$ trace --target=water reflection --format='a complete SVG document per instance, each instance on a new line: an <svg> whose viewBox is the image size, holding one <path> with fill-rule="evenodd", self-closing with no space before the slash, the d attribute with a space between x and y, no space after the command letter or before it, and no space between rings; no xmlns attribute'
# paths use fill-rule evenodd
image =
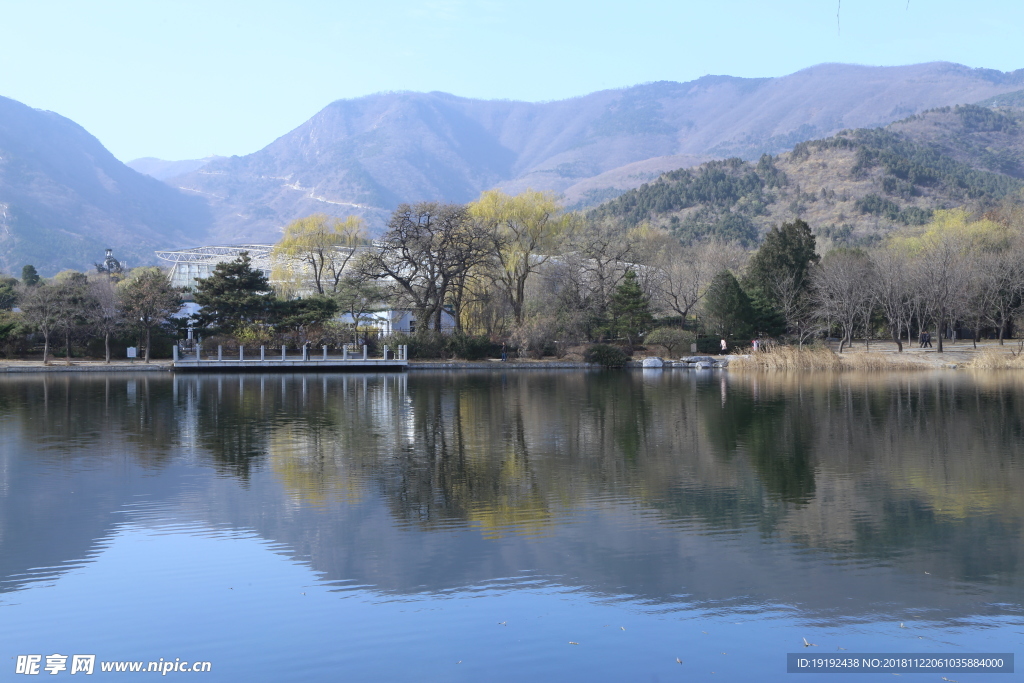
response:
<svg viewBox="0 0 1024 683"><path fill-rule="evenodd" d="M1014 379L948 373L899 376L768 376L683 373L419 373L404 375L196 375L22 376L0 380L0 571L5 591L22 586L31 569L84 560L113 531L119 512L143 497L186 519L256 531L331 580L405 593L458 589L525 573L601 593L675 604L716 601L792 605L859 618L887 604L953 618L1022 603L1023 385Z"/></svg>

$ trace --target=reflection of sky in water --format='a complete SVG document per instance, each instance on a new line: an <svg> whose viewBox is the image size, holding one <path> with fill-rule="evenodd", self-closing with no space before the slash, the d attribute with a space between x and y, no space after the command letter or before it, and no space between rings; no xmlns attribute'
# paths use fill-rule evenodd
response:
<svg viewBox="0 0 1024 683"><path fill-rule="evenodd" d="M1021 630L1005 618L975 618L964 624L941 624L908 617L904 629L892 618L836 626L825 620L808 621L794 607L736 600L726 604L654 603L563 586L558 578L523 574L447 591L395 594L322 580L304 564L282 556L288 551L251 533L186 524L143 526L127 523L102 542L92 561L76 566L61 577L9 595L1 603L4 614L3 640L10 653L91 653L103 659L152 660L177 657L214 662L213 680L327 680L338 674L350 680L519 680L528 675L544 680L636 680L656 676L679 676L677 656L687 676L719 675L734 681L755 673L763 680L784 680L782 652L802 650L802 638L809 637L819 651L985 651L1007 649L1006 629Z"/></svg>
<svg viewBox="0 0 1024 683"><path fill-rule="evenodd" d="M676 677L783 680L786 652L1007 652L1024 642L1020 558L1021 406L1017 389L922 377L897 386L850 379L836 385L712 377L530 373L510 376L310 377L142 379L82 379L75 382L0 384L0 638L6 654L95 653L102 659L190 658L214 661L215 680L553 680L639 680Z"/></svg>

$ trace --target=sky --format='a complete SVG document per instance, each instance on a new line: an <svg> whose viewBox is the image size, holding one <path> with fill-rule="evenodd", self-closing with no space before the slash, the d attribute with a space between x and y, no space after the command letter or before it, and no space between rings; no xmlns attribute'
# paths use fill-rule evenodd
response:
<svg viewBox="0 0 1024 683"><path fill-rule="evenodd" d="M754 77L782 76L823 62L900 65L941 60L1006 71L1024 68L1020 41L1024 24L1024 2L1013 0L626 0L615 2L563 0L388 0L384 2L299 0L109 1L0 0L0 94L37 108L54 111L81 124L122 161L148 156L174 160L253 153L302 123L332 101L387 91L441 91L472 98L548 101L659 80L689 81L708 74Z"/></svg>

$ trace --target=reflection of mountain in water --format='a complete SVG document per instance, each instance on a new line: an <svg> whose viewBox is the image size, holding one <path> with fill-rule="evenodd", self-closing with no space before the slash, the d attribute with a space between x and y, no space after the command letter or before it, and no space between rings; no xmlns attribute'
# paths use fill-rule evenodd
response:
<svg viewBox="0 0 1024 683"><path fill-rule="evenodd" d="M116 375L106 378L49 375L21 375L0 380L0 592L16 589L33 579L58 575L94 554L100 541L110 535L123 518L123 509L176 495L184 467L174 464L178 435L170 405L171 383L144 376Z"/></svg>
<svg viewBox="0 0 1024 683"><path fill-rule="evenodd" d="M952 375L881 378L774 378L673 373L417 373L407 376L210 376L58 379L24 378L0 383L0 418L4 426L1 556L4 580L36 567L82 558L111 527L114 515L142 492L206 523L249 528L287 546L326 578L405 593L459 588L525 574L610 595L635 595L656 601L744 599L861 614L884 602L951 615L977 612L980 592L987 603L1021 603L1021 435L1024 416L1020 388ZM197 464L202 471L181 487L181 473Z"/></svg>

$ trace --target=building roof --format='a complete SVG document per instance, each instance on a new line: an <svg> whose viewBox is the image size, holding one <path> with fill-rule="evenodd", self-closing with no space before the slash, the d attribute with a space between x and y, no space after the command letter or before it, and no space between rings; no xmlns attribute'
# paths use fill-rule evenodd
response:
<svg viewBox="0 0 1024 683"><path fill-rule="evenodd" d="M248 253L253 260L269 257L274 245L262 244L248 244L246 245L229 245L196 247L188 249L155 251L157 257L163 260L178 263L207 263L214 264L225 261L225 257L238 257L243 251Z"/></svg>

